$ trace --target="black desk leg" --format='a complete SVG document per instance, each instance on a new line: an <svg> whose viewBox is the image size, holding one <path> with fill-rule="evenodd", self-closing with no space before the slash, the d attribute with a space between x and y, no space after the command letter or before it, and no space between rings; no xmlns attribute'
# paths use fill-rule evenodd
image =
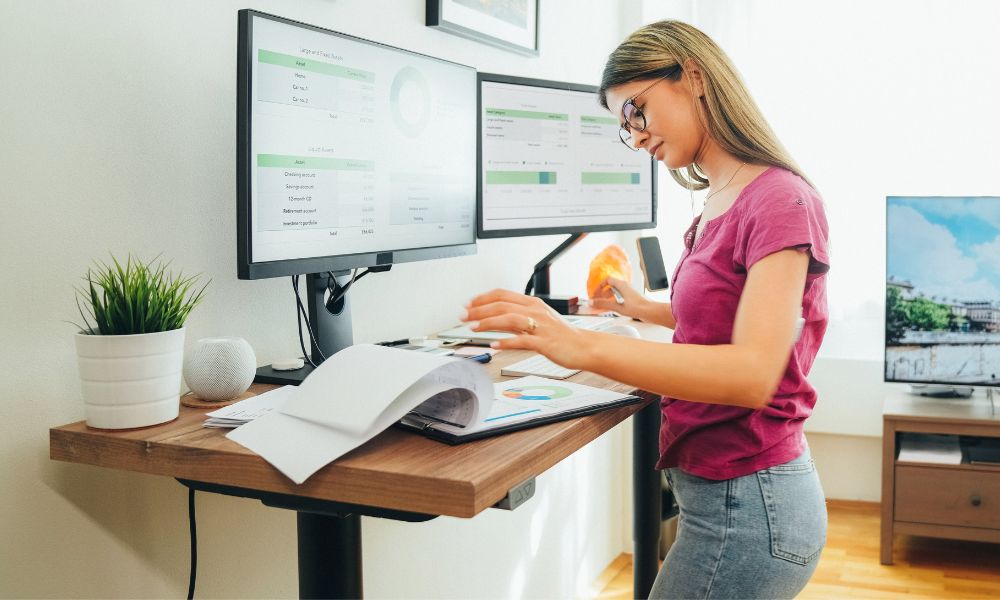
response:
<svg viewBox="0 0 1000 600"><path fill-rule="evenodd" d="M659 568L659 543L661 527L661 474L655 467L658 457L658 441L661 413L659 400L652 402L633 416L633 527L634 545L633 566L634 598L647 599Z"/></svg>
<svg viewBox="0 0 1000 600"><path fill-rule="evenodd" d="M342 517L299 511L297 517L299 583L299 597L306 599L331 598L338 599L362 597L361 517L355 513Z"/></svg>

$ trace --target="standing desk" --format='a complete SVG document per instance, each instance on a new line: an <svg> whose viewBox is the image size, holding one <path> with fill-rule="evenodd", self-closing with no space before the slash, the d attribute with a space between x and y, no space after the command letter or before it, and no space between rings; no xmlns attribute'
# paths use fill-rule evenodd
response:
<svg viewBox="0 0 1000 600"><path fill-rule="evenodd" d="M94 430L79 422L50 429L50 459L173 477L190 489L256 499L269 506L297 511L299 593L302 598L353 598L362 597L361 515L420 523L443 515L470 518L491 507L512 509L529 500L534 491L534 478L626 419L633 415L634 587L636 598L646 598L657 573L660 524L660 474L655 469L660 418L659 397L584 371L568 381L641 396L641 402L591 415L454 446L434 441L413 432L391 428L315 473L303 485L296 485L253 452L225 438L226 430L202 428L205 411L182 406L179 417L170 423L129 431ZM487 366L497 381L501 367L531 355L525 351L503 351ZM666 329L633 322L648 339L670 339ZM257 383L250 389L259 393L276 387Z"/></svg>

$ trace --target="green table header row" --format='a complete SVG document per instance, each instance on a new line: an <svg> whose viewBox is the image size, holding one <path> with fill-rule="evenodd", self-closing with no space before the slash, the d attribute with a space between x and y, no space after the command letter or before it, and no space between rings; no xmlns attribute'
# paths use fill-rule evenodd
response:
<svg viewBox="0 0 1000 600"><path fill-rule="evenodd" d="M257 154L257 167L263 167L304 169L319 170L369 171L374 171L374 161L317 157L311 157L267 154Z"/></svg>
<svg viewBox="0 0 1000 600"><path fill-rule="evenodd" d="M258 53L258 59L260 63L269 64L312 72L354 80L373 83L375 79L375 73L355 68L351 68L316 60L308 59L261 49Z"/></svg>
<svg viewBox="0 0 1000 600"><path fill-rule="evenodd" d="M620 124L618 120L614 118L610 117L600 116L594 116L582 115L581 118L581 122L588 123L601 124L619 126Z"/></svg>
<svg viewBox="0 0 1000 600"><path fill-rule="evenodd" d="M499 108L486 108L484 113L488 116L536 119L552 121L569 121L569 115L560 113L541 112Z"/></svg>

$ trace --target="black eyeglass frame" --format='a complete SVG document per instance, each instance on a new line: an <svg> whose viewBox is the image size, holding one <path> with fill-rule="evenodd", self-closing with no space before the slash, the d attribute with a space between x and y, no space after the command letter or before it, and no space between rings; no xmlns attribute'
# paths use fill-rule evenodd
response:
<svg viewBox="0 0 1000 600"><path fill-rule="evenodd" d="M633 151L639 150L631 144L632 137L631 130L642 132L647 126L645 114L635 103L636 99L641 96L663 80L667 79L676 81L683 69L680 64L675 64L669 67L651 72L645 75L655 77L655 81L641 91L625 101L622 106L621 112L624 123L619 129L619 137L623 144ZM626 109L630 104L633 108L632 119L629 119L625 113ZM641 119L641 126L638 125L637 119Z"/></svg>
<svg viewBox="0 0 1000 600"><path fill-rule="evenodd" d="M621 113L624 122L619 129L619 137L623 144L633 151L638 151L639 149L631 144L632 137L631 130L642 132L647 128L647 121L644 112L636 105L635 100L660 82L670 77L670 75L665 75L660 77L655 81L645 88L625 101L622 106ZM632 106L632 117L630 118L626 113L626 107ZM641 125L639 125L637 119L641 119Z"/></svg>

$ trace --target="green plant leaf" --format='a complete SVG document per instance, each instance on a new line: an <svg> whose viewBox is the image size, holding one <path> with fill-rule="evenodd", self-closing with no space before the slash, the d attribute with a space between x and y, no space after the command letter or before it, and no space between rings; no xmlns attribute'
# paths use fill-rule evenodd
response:
<svg viewBox="0 0 1000 600"><path fill-rule="evenodd" d="M76 288L78 310L84 323L80 330L93 334L122 335L168 331L182 327L190 313L203 299L209 281L195 291L195 285L200 276L173 275L168 269L170 263L162 260L160 254L148 263L129 254L124 263L112 255L110 264L95 260L93 266L86 271L84 288Z"/></svg>

